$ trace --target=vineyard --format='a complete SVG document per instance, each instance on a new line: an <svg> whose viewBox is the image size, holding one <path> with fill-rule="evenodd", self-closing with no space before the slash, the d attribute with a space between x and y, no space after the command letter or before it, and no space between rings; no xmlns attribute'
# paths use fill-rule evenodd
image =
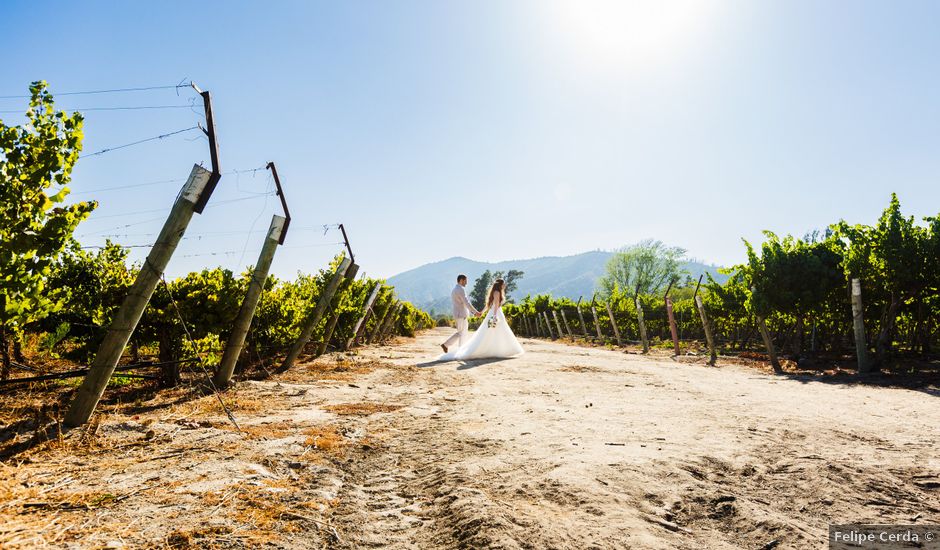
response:
<svg viewBox="0 0 940 550"><path fill-rule="evenodd" d="M40 384L53 403L34 403L18 414L75 427L86 423L109 388L148 387L173 388L185 382L195 394L216 392L220 406L229 412L219 392L234 379L284 372L301 356L315 356L368 343L381 343L396 335L410 336L433 323L427 314L396 298L394 290L380 279L361 277L344 225L328 226L342 233L344 250L321 270L285 281L267 273L277 248L285 242L291 219L285 194L273 162L268 165L284 215L273 215L257 263L240 274L220 267L206 268L167 281L163 274L192 217L215 205L209 199L222 177L210 95L193 84L142 89L193 89L204 111L206 124L82 155L83 114L58 111L44 81L31 85L25 126L0 126L2 188L0 200L2 242L0 246L0 387L9 399L29 384ZM203 131L208 141L211 170L196 164L178 195L155 242L144 246L150 249L144 262L129 261L130 248L108 239L103 246L84 246L73 233L99 206L95 199L66 204L72 171L80 159L155 140L196 128ZM24 426L19 424L8 436L8 453L40 441L48 435L38 424L33 439L18 437ZM141 91L140 89L77 92L72 95ZM58 411L47 419L40 409ZM83 379L76 392L71 381Z"/></svg>
<svg viewBox="0 0 940 550"><path fill-rule="evenodd" d="M940 217L926 218L923 224L903 215L898 199L894 195L875 226L851 225L843 221L801 239L768 233L759 248L746 243L748 263L730 268L728 282L670 280L662 294L639 293L633 288L615 287L588 302L557 299L547 295L531 296L506 307L507 316L517 332L534 337L586 338L600 343L669 349L677 356L687 352L710 354L713 365L718 354L755 355L771 362L776 371L783 371L779 353L791 358L795 365L812 370L837 366L865 373L877 370L907 372L916 368L935 374L936 367L931 365L940 337Z"/></svg>
<svg viewBox="0 0 940 550"><path fill-rule="evenodd" d="M934 388L940 312L940 218L906 218L895 196L874 226L841 223L799 239L768 234L758 248L746 242L747 263L729 268L727 282L670 275L657 278L614 266L589 301L532 295L503 308L526 353L516 359L441 362L439 345L452 331L449 318L435 320L399 297L385 280L363 275L345 224L291 224L289 182L281 182L274 162L247 171L270 173L272 191L239 198L278 197L255 263L231 268L210 263L177 277L165 276L194 216L215 216L213 192L239 171L221 170L210 95L192 84L159 88L194 90L201 121L194 127L208 143L209 162L194 165L171 206L147 211L163 224L152 242L120 242L112 232L101 246L86 244L75 232L100 206L94 199L68 203L71 172L81 158L149 141L143 140L82 155L83 115L58 111L44 82L31 86L26 125L0 127L0 489L0 546L104 548L586 548L806 548L817 544L827 524L852 520L873 523L932 522L940 515L935 443L925 436L938 422ZM320 230L343 241L309 244L333 247L319 268L287 279L269 273L275 254L301 230ZM804 375L884 372L923 391L868 385L875 377L854 377L848 382ZM470 297L482 300L494 273L485 272ZM762 372L768 363L775 372L799 375L792 380ZM507 281L525 276L510 270Z"/></svg>

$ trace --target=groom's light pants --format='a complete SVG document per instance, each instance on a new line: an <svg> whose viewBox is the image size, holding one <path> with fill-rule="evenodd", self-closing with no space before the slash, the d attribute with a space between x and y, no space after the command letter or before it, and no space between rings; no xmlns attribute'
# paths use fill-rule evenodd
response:
<svg viewBox="0 0 940 550"><path fill-rule="evenodd" d="M445 341L444 345L449 348L454 347L455 342L458 347L462 347L468 339L468 330L469 326L467 318L455 318L456 326L456 332Z"/></svg>

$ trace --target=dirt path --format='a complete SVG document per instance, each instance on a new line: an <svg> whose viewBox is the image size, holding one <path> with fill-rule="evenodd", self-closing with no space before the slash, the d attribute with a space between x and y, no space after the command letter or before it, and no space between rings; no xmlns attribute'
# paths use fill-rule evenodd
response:
<svg viewBox="0 0 940 550"><path fill-rule="evenodd" d="M511 361L431 363L447 330L435 330L389 348L369 348L348 357L324 357L275 380L242 383L230 396L244 432L234 432L207 397L190 404L115 415L103 422L97 439L80 461L67 461L77 442L46 449L26 463L7 464L0 481L14 488L0 502L0 515L17 519L0 524L0 542L23 544L41 542L64 547L126 546L328 548L824 548L827 523L940 523L940 458L936 438L940 409L936 393L790 380L735 366L716 368L525 339L526 356Z"/></svg>

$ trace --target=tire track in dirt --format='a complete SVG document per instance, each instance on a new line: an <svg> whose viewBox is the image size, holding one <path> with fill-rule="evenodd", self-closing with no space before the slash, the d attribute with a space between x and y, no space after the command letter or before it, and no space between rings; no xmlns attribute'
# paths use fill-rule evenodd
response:
<svg viewBox="0 0 940 550"><path fill-rule="evenodd" d="M589 505L589 498L540 475L553 469L551 464L532 462L522 466L504 463L507 450L501 442L467 437L448 424L446 405L433 414L411 415L407 410L372 418L370 424L371 444L356 451L343 466L345 473L344 486L337 495L339 506L333 510L329 520L338 532L329 547L339 549L370 548L416 548L571 549L621 547L609 536L604 544L591 544L591 539L605 540L603 536L594 537L590 530L573 535L567 524L573 515L582 515L598 522L603 521L604 511ZM561 515L566 521L555 521Z"/></svg>
<svg viewBox="0 0 940 550"><path fill-rule="evenodd" d="M374 422L370 428L375 444L360 449L346 461L344 487L337 496L340 506L333 511L331 520L339 535L330 547L345 549L376 547L403 548L448 548L465 547L520 548L512 534L514 524L500 508L506 507L493 502L454 462L470 460L481 453L493 454L497 451L486 444L474 444L459 440L438 414L416 416L395 414Z"/></svg>

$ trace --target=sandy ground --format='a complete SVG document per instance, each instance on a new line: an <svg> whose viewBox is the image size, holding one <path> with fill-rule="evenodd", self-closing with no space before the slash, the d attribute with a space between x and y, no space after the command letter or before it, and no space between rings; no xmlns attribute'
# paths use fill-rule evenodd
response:
<svg viewBox="0 0 940 550"><path fill-rule="evenodd" d="M388 347L324 357L271 380L244 382L225 394L242 429L235 431L210 396L177 404L143 402L128 411L105 418L95 434L74 431L44 447L8 459L0 469L0 546L13 548L46 545L68 548L132 547L303 548L751 548L825 548L828 523L940 523L940 410L937 391L896 389L785 378L738 366L717 367L526 339L524 357L502 361L433 363L447 329L438 329Z"/></svg>

